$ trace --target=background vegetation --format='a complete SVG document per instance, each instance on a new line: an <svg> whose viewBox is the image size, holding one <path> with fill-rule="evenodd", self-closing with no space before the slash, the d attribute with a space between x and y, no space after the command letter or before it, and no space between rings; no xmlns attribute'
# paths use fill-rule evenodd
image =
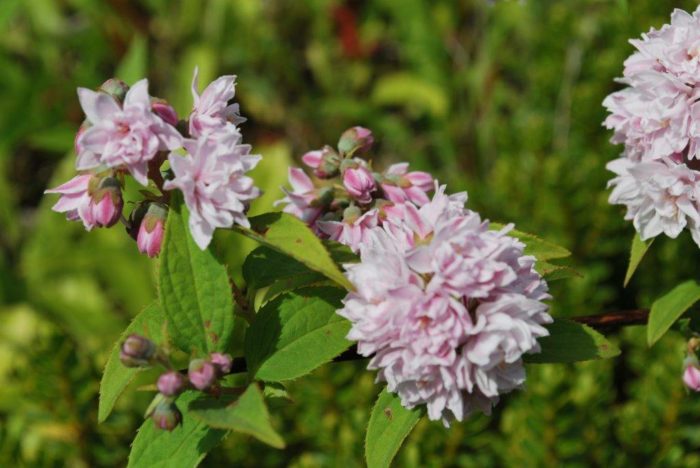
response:
<svg viewBox="0 0 700 468"><path fill-rule="evenodd" d="M97 388L107 353L131 317L155 297L154 263L138 255L134 244L119 227L88 233L49 210L54 200L41 196L44 189L68 178L73 164L72 139L82 117L75 93L76 86L95 87L114 74L129 82L148 75L152 93L170 99L182 114L191 106L189 84L194 64L201 66L203 83L220 74L238 74L237 96L248 119L243 135L265 159L256 176L269 194L253 207L257 213L269 209L286 177L286 168L306 150L335 142L342 129L359 123L376 131L378 165L403 160L436 174L452 191L469 190L471 206L495 221L510 221L568 247L583 278L553 284L555 315L580 315L643 306L681 280L697 276L700 253L686 234L676 241L658 239L628 289L621 288L633 228L622 220L622 210L607 204L605 163L621 150L608 143L601 100L618 86L613 81L632 49L626 40L667 21L673 5L692 11L698 2L575 0L558 1L412 0L339 1L228 0L4 0L0 1L0 267L0 466L122 466L149 396L130 391L107 422L97 426ZM528 391L506 397L492 417L476 417L447 431L438 423L421 422L399 455L396 466L606 466L653 465L700 466L700 399L684 391L680 378L684 344L679 334L670 334L649 351L641 328L636 326L617 334L624 355L613 362L529 366ZM295 403L278 402L272 408L274 423L290 444L282 453L241 435L232 435L204 461L211 466L361 466L364 428L378 389L361 362L330 365L289 386ZM239 237L221 235L216 242L234 270L249 245Z"/></svg>

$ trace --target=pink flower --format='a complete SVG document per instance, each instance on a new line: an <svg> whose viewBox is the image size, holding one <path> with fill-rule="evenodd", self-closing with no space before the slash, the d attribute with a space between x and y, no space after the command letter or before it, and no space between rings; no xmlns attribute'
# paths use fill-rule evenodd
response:
<svg viewBox="0 0 700 468"><path fill-rule="evenodd" d="M372 356L368 368L378 370L378 380L387 382L388 390L397 393L407 409L426 403L430 420L441 419L447 425L453 419L462 420L474 411L490 412L500 395L521 387L525 380L522 355L540 351L537 339L549 334L543 325L551 322L547 305L541 302L549 298L546 283L534 269L535 257L523 255L524 244L506 234L509 228L492 232L478 215L458 204L466 199L466 194L446 195L440 186L432 200L419 209L409 203L391 213L382 226L370 230L360 247L361 263L345 266L348 278L356 288L344 299L344 308L337 312L351 321L352 327L347 338L358 342L358 351L365 356Z"/></svg>
<svg viewBox="0 0 700 468"><path fill-rule="evenodd" d="M189 119L189 131L191 137L197 138L207 133L215 132L223 130L237 132L236 125L247 120L239 115L239 107L238 103L228 104L234 98L236 76L232 75L221 76L207 86L200 96L198 89L198 68L195 68L192 84L192 91L194 102L194 107Z"/></svg>
<svg viewBox="0 0 700 468"><path fill-rule="evenodd" d="M685 227L689 229L695 242L700 246L700 209L697 204L700 194L700 173L689 168L684 164L677 162L677 157L656 161L636 162L626 158L619 158L609 163L606 168L618 175L607 184L614 188L609 198L610 204L621 204L627 207L626 219L631 220L644 241L662 233L675 239Z"/></svg>
<svg viewBox="0 0 700 468"><path fill-rule="evenodd" d="M175 128L165 122L151 110L151 104L148 92L148 81L145 79L138 82L127 92L122 107L111 95L82 88L78 89L79 100L88 120L92 125L79 136L77 146L80 150L76 164L78 170L92 169L103 165L109 167L126 167L135 179L143 185L147 185L148 162L156 156L156 152L180 147L182 138Z"/></svg>
<svg viewBox="0 0 700 468"><path fill-rule="evenodd" d="M289 181L292 188L291 192L285 188L281 188L287 196L275 202L275 206L282 204L286 204L283 211L293 215L310 225L314 224L322 212L322 208L319 202L319 194L312 181L302 169L296 168L288 168L288 175Z"/></svg>
<svg viewBox="0 0 700 468"><path fill-rule="evenodd" d="M203 137L197 140L184 140L184 146L187 152L184 157L172 152L169 159L175 178L163 184L166 190L179 189L183 192L185 202L190 212L189 225L194 240L201 249L205 249L211 241L215 228L229 228L235 223L246 227L250 226L246 215L247 203L260 196L260 190L254 186L254 181L245 174L256 166L260 159L259 155L250 155L250 146L240 144L240 133L237 139L230 138L222 139Z"/></svg>
<svg viewBox="0 0 700 468"><path fill-rule="evenodd" d="M66 213L66 218L72 221L80 219L83 223L84 227L89 231L96 227L110 227L118 222L122 212L123 204L120 188L116 179L110 177L102 178L88 174L76 176L69 181L53 189L46 190L45 193L57 193L62 195L52 209L57 212Z"/></svg>
<svg viewBox="0 0 700 468"><path fill-rule="evenodd" d="M345 215L343 221L318 221L318 227L321 232L327 235L331 239L339 242L350 247L356 253L363 243L367 242L370 230L378 225L378 213L376 209L370 210L361 215L355 207L358 213L350 216Z"/></svg>
<svg viewBox="0 0 700 468"><path fill-rule="evenodd" d="M343 173L342 181L345 188L350 196L358 202L362 204L368 204L372 201L372 197L371 193L376 190L376 184L373 176L369 169L360 164L357 168L347 168Z"/></svg>
<svg viewBox="0 0 700 468"><path fill-rule="evenodd" d="M431 175L427 172L417 171L408 172L408 163L399 163L391 166L383 173L384 179L381 185L386 197L391 201L397 203L402 203L408 200L418 206L428 203L429 199L426 193L433 189L434 181Z"/></svg>
<svg viewBox="0 0 700 468"><path fill-rule="evenodd" d="M167 210L156 204L151 204L147 212L141 221L137 235L137 246L140 252L147 255L152 258L158 256L160 252L164 235L164 226L167 215Z"/></svg>
<svg viewBox="0 0 700 468"><path fill-rule="evenodd" d="M686 359L684 372L683 375L683 381L688 388L693 391L698 392L700 391L700 369L698 368L698 364L697 359L691 357L691 358Z"/></svg>

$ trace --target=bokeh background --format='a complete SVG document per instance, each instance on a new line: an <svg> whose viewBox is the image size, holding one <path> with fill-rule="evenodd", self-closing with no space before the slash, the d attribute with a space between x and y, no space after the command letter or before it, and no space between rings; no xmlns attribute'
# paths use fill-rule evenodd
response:
<svg viewBox="0 0 700 468"><path fill-rule="evenodd" d="M431 171L453 191L469 190L471 206L495 221L513 221L522 230L538 233L569 248L582 277L553 284L555 315L570 316L649 305L653 298L682 280L698 275L699 250L685 233L678 240L658 239L628 288L621 287L633 228L622 220L622 209L607 204L605 163L621 151L608 143L601 100L620 85L613 83L631 49L627 39L666 22L673 7L695 10L698 2L587 0L498 1L472 0L182 0L0 0L0 448L1 466L123 466L149 396L129 390L105 425L96 424L98 384L107 353L130 318L155 298L156 263L138 255L133 241L119 227L88 233L49 210L53 202L42 191L70 177L73 163L72 140L82 118L75 91L76 86L95 87L114 74L130 83L147 75L153 94L168 98L182 115L192 106L189 88L193 67L199 64L202 84L221 74L238 74L237 98L248 121L243 127L245 137L265 159L255 177L268 194L252 208L258 213L269 209L286 177L286 170L304 151L335 142L344 128L358 124L373 129L378 142L372 157L379 166L407 159L414 167ZM528 390L504 398L492 417L475 417L446 431L439 423L421 422L398 455L396 466L700 466L700 398L686 393L680 381L684 344L680 334L671 333L652 349L646 349L643 327L631 327L613 336L624 352L615 361L529 366ZM289 443L283 452L234 433L203 462L210 466L362 466L364 430L378 387L360 362L329 365L288 386L295 401L272 403L273 422ZM220 235L215 242L234 274L249 244L234 235Z"/></svg>

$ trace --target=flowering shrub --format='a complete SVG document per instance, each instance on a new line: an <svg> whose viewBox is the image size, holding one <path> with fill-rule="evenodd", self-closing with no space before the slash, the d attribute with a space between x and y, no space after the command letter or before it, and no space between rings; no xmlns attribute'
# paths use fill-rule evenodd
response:
<svg viewBox="0 0 700 468"><path fill-rule="evenodd" d="M87 230L123 223L141 253L159 258L159 298L135 318L111 353L100 386L99 418L104 421L136 373L154 366L161 371L146 390L156 392L131 449L130 466L161 464L194 465L231 430L248 434L276 448L286 445L271 423L266 400L287 395L284 382L303 376L332 361L366 359L382 387L367 426L366 457L368 466L386 466L421 416L448 426L479 411L488 415L501 396L526 384L526 364L571 362L614 357L620 350L585 323L603 327L614 322L610 316L561 319L550 316L548 283L577 274L558 260L570 255L567 250L509 226L490 223L465 207L467 193L451 193L431 175L398 162L383 170L373 166L374 134L359 125L344 132L336 145L308 152L300 158L309 169L289 168L289 187L277 203L284 210L248 218L248 207L262 194L248 174L261 159L243 142L239 125L245 122L234 99L234 76L219 77L199 94L195 69L192 112L181 121L166 100L149 97L146 79L130 87L112 78L97 91L77 90L86 118L75 139L77 176L49 192L61 195L54 209L73 221L81 220ZM612 114L605 123L616 131L612 141L625 143L625 155L608 166L616 173L610 202L624 204L640 235L633 243L628 280L649 246L645 241L663 232L674 238L687 226L698 241L694 162L696 154L694 85L697 23L694 17L677 10L671 26L650 33L627 62L624 82L630 86L604 101ZM700 297L700 285L689 280L655 302L649 314L648 342L655 343ZM212 244L215 229L230 229L261 244L239 265L223 264ZM688 317L678 324L689 338L682 381L692 390L700 389L697 328ZM135 200L127 197L127 176L143 187ZM246 285L234 283L230 270L240 268Z"/></svg>

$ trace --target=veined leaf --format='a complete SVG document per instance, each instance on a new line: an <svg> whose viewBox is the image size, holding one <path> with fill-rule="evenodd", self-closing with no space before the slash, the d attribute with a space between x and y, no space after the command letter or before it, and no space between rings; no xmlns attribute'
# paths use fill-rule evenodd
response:
<svg viewBox="0 0 700 468"><path fill-rule="evenodd" d="M642 260L644 256L653 242L653 238L647 241L643 241L638 233L635 233L631 246L629 263L623 285L626 287Z"/></svg>
<svg viewBox="0 0 700 468"><path fill-rule="evenodd" d="M560 258L564 258L570 256L571 252L565 248L545 240L535 235L513 229L508 232L510 236L515 237L522 241L526 246L524 250L525 254L535 256L539 261L543 261ZM499 230L506 226L500 223L490 222L490 229L495 230Z"/></svg>
<svg viewBox="0 0 700 468"><path fill-rule="evenodd" d="M284 441L271 425L268 411L262 393L257 384L251 384L234 402L224 398L218 399L209 398L196 400L189 405L189 414L202 421L211 427L222 429L231 430L248 434L267 444L280 449L285 447Z"/></svg>
<svg viewBox="0 0 700 468"><path fill-rule="evenodd" d="M351 325L336 313L346 292L341 289L328 287L310 287L296 290L282 295L265 305L258 313L246 334L245 345L245 354L250 374L255 378L267 381L279 381L293 379L308 373L343 352L350 344L345 337Z"/></svg>
<svg viewBox="0 0 700 468"><path fill-rule="evenodd" d="M185 352L197 351L201 354L226 350L230 339L233 326L233 302L228 277L225 266L219 263L209 248L203 251L196 245L188 230L188 214L187 209L176 195L169 211L161 260L159 279L160 289L160 302L167 319L174 343Z"/></svg>
<svg viewBox="0 0 700 468"><path fill-rule="evenodd" d="M191 416L187 410L190 403L200 396L199 392L189 391L182 394L175 403L183 414L182 424L170 432L156 428L153 421L148 419L143 422L133 442L128 462L128 468L149 468L160 467L165 468L178 467L195 468L210 450L216 446L226 435L228 431L209 427L205 422Z"/></svg>
<svg viewBox="0 0 700 468"><path fill-rule="evenodd" d="M388 392L385 387L380 394L372 410L365 438L365 457L368 468L382 468L389 467L392 460L395 456L404 440L424 414L425 410L423 406L409 410L403 407L398 396Z"/></svg>
<svg viewBox="0 0 700 468"><path fill-rule="evenodd" d="M530 354L523 356L526 363L565 363L597 359L606 359L614 357L620 354L619 348L604 336L588 326L564 319L557 319L551 324L547 325L550 335L538 340L541 347L541 352L536 354Z"/></svg>
<svg viewBox="0 0 700 468"><path fill-rule="evenodd" d="M251 230L236 225L234 229L238 232L293 258L313 270L319 272L347 289L353 289L352 285L345 277L332 258L329 252L324 245L305 223L293 216L285 213L267 213L250 219Z"/></svg>
<svg viewBox="0 0 700 468"><path fill-rule="evenodd" d="M98 411L98 422L104 422L111 412L118 398L138 373L144 369L140 368L130 368L123 365L119 358L121 344L126 337L133 333L142 335L159 344L163 341L164 314L157 302L148 306L134 318L131 323L122 334L110 353L100 384L100 393Z"/></svg>
<svg viewBox="0 0 700 468"><path fill-rule="evenodd" d="M669 292L655 301L652 305L649 316L647 331L648 344L651 346L663 336L673 324L677 320L694 304L700 299L700 285L693 280L689 280L677 286Z"/></svg>

